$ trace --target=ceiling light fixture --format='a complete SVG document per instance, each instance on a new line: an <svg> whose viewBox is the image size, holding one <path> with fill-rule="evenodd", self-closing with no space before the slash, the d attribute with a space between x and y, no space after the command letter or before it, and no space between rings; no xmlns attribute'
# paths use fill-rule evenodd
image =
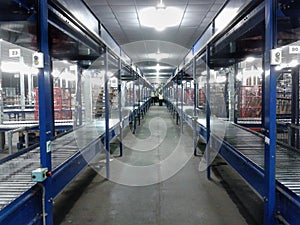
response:
<svg viewBox="0 0 300 225"><path fill-rule="evenodd" d="M165 28L179 25L181 20L182 11L179 9L175 7L167 7L163 4L162 0L160 0L160 3L155 7L149 7L141 10L139 14L139 16L140 22L142 26L151 27L155 28L158 31L163 31Z"/></svg>
<svg viewBox="0 0 300 225"><path fill-rule="evenodd" d="M149 55L148 53L148 57L151 59L154 59L158 61L163 60L161 59L169 58L169 54L167 53L150 53Z"/></svg>
<svg viewBox="0 0 300 225"><path fill-rule="evenodd" d="M255 60L255 58L250 56L251 57L247 57L245 61L248 62L254 62Z"/></svg>

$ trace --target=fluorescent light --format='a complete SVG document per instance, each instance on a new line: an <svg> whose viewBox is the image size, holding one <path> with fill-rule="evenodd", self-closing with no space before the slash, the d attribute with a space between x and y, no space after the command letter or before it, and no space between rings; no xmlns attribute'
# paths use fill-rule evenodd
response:
<svg viewBox="0 0 300 225"><path fill-rule="evenodd" d="M23 63L17 62L9 62L3 61L1 64L1 71L8 73L19 73L21 72L25 74L38 74L38 69L36 68L29 67L29 66Z"/></svg>
<svg viewBox="0 0 300 225"><path fill-rule="evenodd" d="M248 62L252 62L256 59L253 57L247 57L245 61Z"/></svg>
<svg viewBox="0 0 300 225"><path fill-rule="evenodd" d="M288 65L290 66L288 67L294 67L298 65L299 65L299 63L297 59L293 59Z"/></svg>
<svg viewBox="0 0 300 225"><path fill-rule="evenodd" d="M166 53L151 53L147 55L149 56L148 57L151 59L157 59L155 60L160 61L162 59L168 58L170 55Z"/></svg>
<svg viewBox="0 0 300 225"><path fill-rule="evenodd" d="M226 77L224 76L220 76L222 77L218 77L215 82L218 83L222 83L226 82Z"/></svg>
<svg viewBox="0 0 300 225"><path fill-rule="evenodd" d="M52 76L55 77L59 77L60 73L59 70L55 69L52 71Z"/></svg>
<svg viewBox="0 0 300 225"><path fill-rule="evenodd" d="M149 7L145 8L140 11L139 16L140 22L142 26L151 27L155 28L158 31L163 31L165 28L179 25L181 21L182 14L181 10L175 7L165 7L161 0L161 2L156 6L158 7Z"/></svg>
<svg viewBox="0 0 300 225"><path fill-rule="evenodd" d="M201 75L205 76L206 74L207 76L207 71L205 69L202 73L201 71Z"/></svg>
<svg viewBox="0 0 300 225"><path fill-rule="evenodd" d="M146 68L149 69L153 69L157 70L157 69L161 70L166 69L172 69L172 67L168 66L160 66L159 64L155 66L150 66Z"/></svg>
<svg viewBox="0 0 300 225"><path fill-rule="evenodd" d="M76 79L75 74L72 73L67 71L68 72L65 72L61 74L61 78L69 81L75 81Z"/></svg>
<svg viewBox="0 0 300 225"><path fill-rule="evenodd" d="M157 64L155 68L157 72L159 72L161 68L159 64Z"/></svg>

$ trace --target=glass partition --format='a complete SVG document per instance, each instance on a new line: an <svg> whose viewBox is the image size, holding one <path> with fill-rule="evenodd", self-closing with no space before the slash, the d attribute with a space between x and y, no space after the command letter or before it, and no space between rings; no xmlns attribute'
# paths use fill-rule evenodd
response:
<svg viewBox="0 0 300 225"><path fill-rule="evenodd" d="M132 86L131 87L132 81L132 73L130 67L126 66L123 62L121 65L121 98L122 114L123 118L128 117L130 114L132 110L133 105Z"/></svg>
<svg viewBox="0 0 300 225"><path fill-rule="evenodd" d="M228 76L230 72L231 71L227 68L218 68L214 69L211 69L210 72L210 102L209 102L211 114L213 116L224 119L228 119L229 112L228 111Z"/></svg>
<svg viewBox="0 0 300 225"><path fill-rule="evenodd" d="M263 73L262 64L262 57L247 57L246 59L238 64L238 71L236 74L236 78L238 101L238 111L237 113L238 123L242 124L250 122L261 122L262 114L262 77Z"/></svg>
<svg viewBox="0 0 300 225"><path fill-rule="evenodd" d="M207 87L207 68L205 60L204 62L204 57L206 56L199 56L196 60L196 75L197 89L198 87L197 94L197 99L198 99L197 103L198 121L201 124L206 126L206 114L205 116L207 101L206 95Z"/></svg>
<svg viewBox="0 0 300 225"><path fill-rule="evenodd" d="M0 42L0 62L1 66L0 73L1 84L0 91L0 104L1 110L0 117L1 125L7 121L34 120L35 110L35 105L37 85L37 79L38 69L34 68L32 60L34 51L16 45L2 40Z"/></svg>
<svg viewBox="0 0 300 225"><path fill-rule="evenodd" d="M108 94L109 110L109 114L110 112L109 118L114 119L119 119L119 107L118 109L119 102L118 93L119 73L119 59L115 56L109 52L108 53L108 78L107 76L108 82L108 90L109 96Z"/></svg>
<svg viewBox="0 0 300 225"><path fill-rule="evenodd" d="M278 14L277 43L282 52L282 58L281 63L277 66L275 68L277 72L277 105L276 109L277 119L277 141L286 145L292 148L300 149L299 116L299 76L300 54L300 10L300 5L298 1L279 1L278 6L279 13Z"/></svg>
<svg viewBox="0 0 300 225"><path fill-rule="evenodd" d="M52 62L53 91L54 111L54 119L58 121L63 120L68 120L72 121L73 117L73 111L75 108L75 100L77 84L78 66L74 63L66 61L54 60ZM35 119L38 120L36 113L35 115ZM37 103L34 108L38 107ZM37 97L37 92L36 95Z"/></svg>
<svg viewBox="0 0 300 225"><path fill-rule="evenodd" d="M217 16L214 21L215 25L215 33L217 33L224 29L232 20L237 15L239 11L245 4L250 2L250 0L230 0Z"/></svg>
<svg viewBox="0 0 300 225"><path fill-rule="evenodd" d="M197 96L198 97L197 106L200 109L205 110L206 106L206 97L207 79L207 74L206 63L201 56L196 60L196 76L197 80L196 80L198 85Z"/></svg>

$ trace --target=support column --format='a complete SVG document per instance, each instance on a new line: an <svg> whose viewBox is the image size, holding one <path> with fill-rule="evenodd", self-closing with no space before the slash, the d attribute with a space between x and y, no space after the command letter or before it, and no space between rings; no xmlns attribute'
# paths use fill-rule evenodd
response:
<svg viewBox="0 0 300 225"><path fill-rule="evenodd" d="M193 121L193 138L194 146L193 144L194 150L194 156L197 156L197 142L198 138L197 125L197 121L198 117L197 112L197 88L196 71L196 57L194 57L192 63L193 78L194 86L194 104Z"/></svg>
<svg viewBox="0 0 300 225"><path fill-rule="evenodd" d="M297 125L298 127L299 123L299 66L296 66L292 71L292 95L291 114L291 123ZM299 148L299 130L291 127L291 137L289 137L291 141L290 141L292 146Z"/></svg>
<svg viewBox="0 0 300 225"><path fill-rule="evenodd" d="M105 49L104 62L105 72L104 83L105 101L105 140L106 158L106 178L109 179L110 177L110 144L109 123L109 117L110 113L109 108L109 99L108 80L109 82L108 75L108 52L106 47Z"/></svg>
<svg viewBox="0 0 300 225"><path fill-rule="evenodd" d="M119 137L120 143L119 142L120 154L120 158L123 154L123 143L122 145L123 139L123 124L122 107L122 98L121 81L121 76L122 64L121 59L119 59L118 64L119 69L117 70L119 71L118 76L118 99L119 117L119 125L120 133Z"/></svg>
<svg viewBox="0 0 300 225"><path fill-rule="evenodd" d="M206 144L207 142L206 149L206 153L207 171L207 178L210 179L211 179L210 157L210 130L211 132L210 125L210 66L209 68L210 62L210 48L209 44L206 48L206 67L207 77L206 81L207 85L206 90Z"/></svg>
<svg viewBox="0 0 300 225"><path fill-rule="evenodd" d="M233 84L234 88L233 86L235 92L234 95L234 123L237 124L237 114L236 97L239 96L235 93L239 90L237 90L238 86L237 88L237 83L238 67L238 63L237 61L234 65L234 86Z"/></svg>
<svg viewBox="0 0 300 225"><path fill-rule="evenodd" d="M81 76L82 70L83 69L79 68L77 70L77 78L76 87L77 85L76 92L76 118L75 125L77 126L81 126L82 124L82 97L81 88L82 80Z"/></svg>
<svg viewBox="0 0 300 225"><path fill-rule="evenodd" d="M51 77L50 58L49 54L48 35L49 35L48 28L48 0L39 0L38 3L38 35L37 35L39 47L39 51L43 53L44 57L44 68L40 69L39 68L38 81L39 113L40 141L40 159L41 167L46 168L50 171L52 170L51 153L50 149L47 146L54 135L54 127L53 94L53 86ZM51 189L52 189L52 178L48 177L43 183L44 187L45 201L45 211L44 218L47 225L53 225L53 197Z"/></svg>
<svg viewBox="0 0 300 225"><path fill-rule="evenodd" d="M133 94L133 104L132 102L133 106L133 134L135 134L136 128L136 118L135 103L135 83L134 85L135 79L135 73L133 69L132 70L132 80L133 84L132 82L133 86L132 88Z"/></svg>
<svg viewBox="0 0 300 225"><path fill-rule="evenodd" d="M181 113L180 118L180 130L182 134L183 132L183 104L184 98L183 93L184 95L183 88L183 73L184 73L182 70L181 75L181 102L180 115Z"/></svg>
<svg viewBox="0 0 300 225"><path fill-rule="evenodd" d="M274 214L275 212L275 163L276 141L276 85L277 81L276 76L276 72L274 66L270 66L271 52L272 49L276 48L276 4L276 0L265 0L265 43L264 66L265 75L264 83L264 105L266 106L264 112L264 128L266 132L265 137L265 144L264 167L264 186L265 190L264 199L264 225L270 225L275 224Z"/></svg>

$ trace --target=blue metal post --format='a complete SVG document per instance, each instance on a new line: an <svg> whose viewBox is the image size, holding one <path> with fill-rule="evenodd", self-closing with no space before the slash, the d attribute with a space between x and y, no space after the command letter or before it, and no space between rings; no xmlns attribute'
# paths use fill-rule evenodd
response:
<svg viewBox="0 0 300 225"><path fill-rule="evenodd" d="M180 118L180 130L182 134L183 132L183 100L184 102L183 93L184 93L183 90L183 73L184 73L182 70L181 75L181 104L180 115L181 113Z"/></svg>
<svg viewBox="0 0 300 225"><path fill-rule="evenodd" d="M77 75L77 86L76 90L77 88L76 94L77 110L77 114L76 116L77 118L76 123L76 127L78 124L78 126L82 125L82 105L81 88L81 84L82 80L81 77L81 73L82 69L80 68L78 68ZM78 123L77 121L78 119Z"/></svg>
<svg viewBox="0 0 300 225"><path fill-rule="evenodd" d="M178 125L178 116L179 118L178 113L179 109L178 100L178 85L179 87L178 80L178 75L177 77L176 80L177 78L176 87L176 96L175 94L176 98L176 109L175 107L176 111L175 109L176 119L176 125Z"/></svg>
<svg viewBox="0 0 300 225"><path fill-rule="evenodd" d="M207 85L206 90L206 134L207 132L206 139L206 144L207 142L206 149L206 153L207 171L207 178L210 179L211 179L210 157L210 130L211 132L210 125L210 66L209 68L210 62L210 48L209 44L206 48L206 68L207 76L206 81Z"/></svg>
<svg viewBox="0 0 300 225"><path fill-rule="evenodd" d="M135 79L135 73L133 69L132 70L132 79L133 85L132 89L133 93L133 134L135 134L136 128L136 119L135 104L135 83L134 85Z"/></svg>
<svg viewBox="0 0 300 225"><path fill-rule="evenodd" d="M54 133L53 108L53 86L51 77L50 58L49 54L48 35L48 1L44 0L40 0L38 3L38 37L40 50L44 55L44 68L39 70L38 78L39 112L40 139L40 162L42 167L47 168L49 172L52 170L51 155L51 151L48 151L47 146L47 142L53 137ZM45 188L45 217L47 225L53 225L53 209L52 192L51 190L52 180L50 176L49 178L45 180L43 184Z"/></svg>
<svg viewBox="0 0 300 225"><path fill-rule="evenodd" d="M140 77L138 77L137 84L138 82L138 86L137 101L137 105L138 109L137 111L138 121L138 125L140 125L140 117L141 113L140 100L140 90L141 92L140 87Z"/></svg>
<svg viewBox="0 0 300 225"><path fill-rule="evenodd" d="M123 137L123 126L122 109L122 98L121 81L121 77L122 63L120 58L119 57L118 65L119 69L117 70L119 71L118 78L118 100L119 116L119 120L120 126L119 124L120 134L119 138L120 142L119 144L120 152L120 158L123 154L123 143L122 145Z"/></svg>
<svg viewBox="0 0 300 225"><path fill-rule="evenodd" d="M105 50L104 57L105 75L104 82L105 100L105 140L106 158L106 178L109 179L110 177L110 149L109 138L110 140L109 133L109 116L110 112L109 107L109 99L108 80L108 54L107 47Z"/></svg>
<svg viewBox="0 0 300 225"><path fill-rule="evenodd" d="M237 85L237 78L236 78L238 74L238 63L237 61L234 65L234 91L235 89L234 98L235 100L236 95ZM237 118L237 114L236 107L235 108L236 101L234 100L234 123L237 123L238 122Z"/></svg>
<svg viewBox="0 0 300 225"><path fill-rule="evenodd" d="M264 206L264 225L271 225L275 223L274 215L275 211L275 162L276 140L276 72L274 66L270 66L270 59L271 57L270 50L276 47L275 35L276 13L276 0L265 0L265 51L264 64L265 78L264 103L265 107L264 116L264 129L266 130L265 141L264 169L264 181L265 185Z"/></svg>
<svg viewBox="0 0 300 225"><path fill-rule="evenodd" d="M197 123L197 88L196 71L196 57L194 57L192 63L194 87L194 107L193 130L194 149L194 156L197 156Z"/></svg>

